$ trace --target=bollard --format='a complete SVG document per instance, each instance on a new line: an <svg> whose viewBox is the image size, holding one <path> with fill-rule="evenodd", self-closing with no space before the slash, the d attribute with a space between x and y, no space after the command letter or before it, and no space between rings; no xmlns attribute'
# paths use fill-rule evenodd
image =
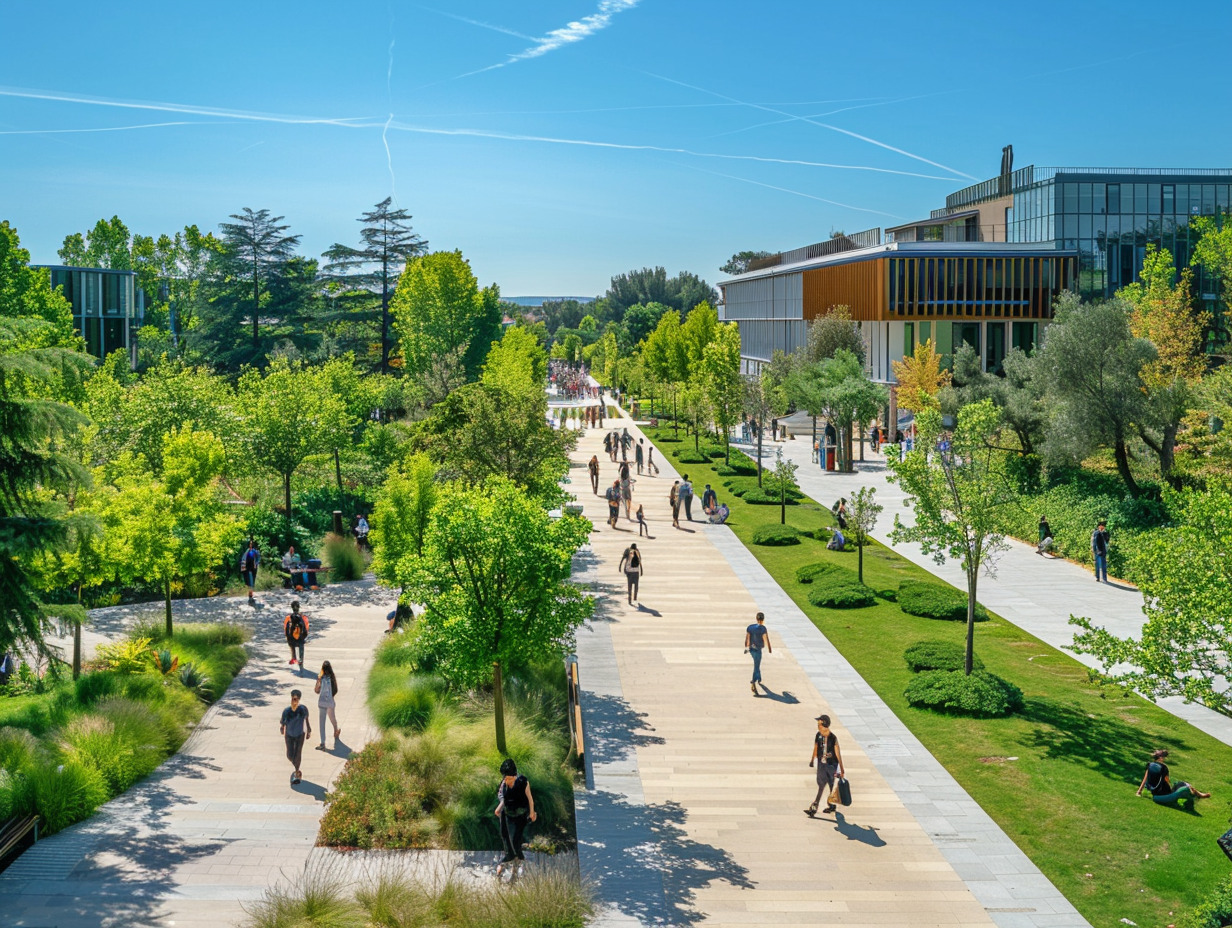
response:
<svg viewBox="0 0 1232 928"><path fill-rule="evenodd" d="M333 529L334 533L340 536L344 534L343 528L342 513L340 510L333 510Z"/></svg>

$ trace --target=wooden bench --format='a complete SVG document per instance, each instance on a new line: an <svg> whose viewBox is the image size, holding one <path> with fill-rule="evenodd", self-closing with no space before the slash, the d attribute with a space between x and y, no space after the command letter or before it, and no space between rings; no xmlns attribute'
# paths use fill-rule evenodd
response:
<svg viewBox="0 0 1232 928"><path fill-rule="evenodd" d="M295 574L308 575L309 581L309 589L316 589L318 585L316 575L320 573L326 573L333 568L324 566L311 568L304 566L299 569L293 568L289 571L280 565L278 569L278 573L284 580L287 588L294 590L295 586L292 579Z"/></svg>
<svg viewBox="0 0 1232 928"><path fill-rule="evenodd" d="M38 841L38 831L39 819L37 815L31 814L24 817L20 816L12 818L0 825L0 863L16 849L27 835L33 834L34 841Z"/></svg>

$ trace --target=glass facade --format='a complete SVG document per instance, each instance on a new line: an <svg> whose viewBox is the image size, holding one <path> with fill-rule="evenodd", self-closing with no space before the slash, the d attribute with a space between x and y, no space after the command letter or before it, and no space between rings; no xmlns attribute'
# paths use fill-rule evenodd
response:
<svg viewBox="0 0 1232 928"><path fill-rule="evenodd" d="M1148 243L1172 252L1177 268L1187 267L1197 240L1189 225L1194 216L1214 216L1228 211L1232 189L1232 171L1168 172L1149 170L1099 173L1056 170L1029 169L1014 176L1028 182L1013 189L1013 207L1007 210L1007 241L1022 243L1053 243L1056 248L1078 252L1078 291L1084 299L1106 297L1135 280L1142 267ZM1195 282L1204 301L1214 301L1216 284L1195 268Z"/></svg>
<svg viewBox="0 0 1232 928"><path fill-rule="evenodd" d="M68 267L50 267L51 287L60 287L64 296L72 305L75 326L84 339L89 353L101 359L118 349L130 355L130 363L135 363L136 332L144 322L144 299L137 286L134 272Z"/></svg>

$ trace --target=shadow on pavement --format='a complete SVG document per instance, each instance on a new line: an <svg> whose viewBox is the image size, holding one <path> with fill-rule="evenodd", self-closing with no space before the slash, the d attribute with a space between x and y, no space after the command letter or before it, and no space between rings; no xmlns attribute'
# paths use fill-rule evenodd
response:
<svg viewBox="0 0 1232 928"><path fill-rule="evenodd" d="M780 693L775 692L763 683L759 685L763 691L762 696L777 702L793 705L799 704L800 700L793 694L789 691L785 690Z"/></svg>
<svg viewBox="0 0 1232 928"><path fill-rule="evenodd" d="M836 830L849 840L860 842L874 848L885 847L887 842L879 836L876 828L869 826L860 826L849 822L841 811L835 811Z"/></svg>

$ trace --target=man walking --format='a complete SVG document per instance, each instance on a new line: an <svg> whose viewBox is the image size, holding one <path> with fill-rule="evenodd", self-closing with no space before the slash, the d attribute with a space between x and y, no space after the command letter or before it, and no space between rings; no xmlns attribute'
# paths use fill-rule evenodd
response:
<svg viewBox="0 0 1232 928"><path fill-rule="evenodd" d="M291 654L289 663L293 665L298 663L302 671L303 664L305 643L309 632L309 625L306 616L301 613L299 601L293 601L291 607L291 613L287 615L284 621L284 632Z"/></svg>
<svg viewBox="0 0 1232 928"><path fill-rule="evenodd" d="M1094 562L1095 578L1097 582L1107 582L1107 563L1108 547L1110 538L1104 521L1100 521L1091 537L1091 549Z"/></svg>
<svg viewBox="0 0 1232 928"><path fill-rule="evenodd" d="M688 474L684 474L678 490L678 494L680 501L683 506L687 520L692 522L691 509L691 505L693 497L693 488Z"/></svg>
<svg viewBox="0 0 1232 928"><path fill-rule="evenodd" d="M644 439L639 438L635 450L635 460L638 476L643 475L644 459Z"/></svg>
<svg viewBox="0 0 1232 928"><path fill-rule="evenodd" d="M254 540L250 539L246 550L241 559L241 572L245 583L248 588L248 605L255 605L254 593L256 579L260 561L260 553Z"/></svg>
<svg viewBox="0 0 1232 928"><path fill-rule="evenodd" d="M588 465L588 469L594 495L598 495L598 490L600 475L600 467L597 455L593 455Z"/></svg>
<svg viewBox="0 0 1232 928"><path fill-rule="evenodd" d="M746 627L745 650L752 657L753 669L751 688L753 695L758 696L757 684L762 681L760 667L763 646L769 653L772 653L772 648L766 627L764 613L758 611L755 623Z"/></svg>
<svg viewBox="0 0 1232 928"><path fill-rule="evenodd" d="M303 748L306 739L311 733L308 708L301 704L302 693L296 688L290 695L290 706L284 709L281 716L280 732L285 736L286 756L293 766L293 771L290 781L292 785L300 784L302 777L301 767Z"/></svg>
<svg viewBox="0 0 1232 928"><path fill-rule="evenodd" d="M653 444L648 446L647 460L647 470L652 476L656 476L659 474L659 470L653 459L654 448Z"/></svg>
<svg viewBox="0 0 1232 928"><path fill-rule="evenodd" d="M621 493L620 480L615 480L605 493L605 497L608 503L609 512L608 523L614 528L616 528L619 515L619 510L621 499Z"/></svg>

